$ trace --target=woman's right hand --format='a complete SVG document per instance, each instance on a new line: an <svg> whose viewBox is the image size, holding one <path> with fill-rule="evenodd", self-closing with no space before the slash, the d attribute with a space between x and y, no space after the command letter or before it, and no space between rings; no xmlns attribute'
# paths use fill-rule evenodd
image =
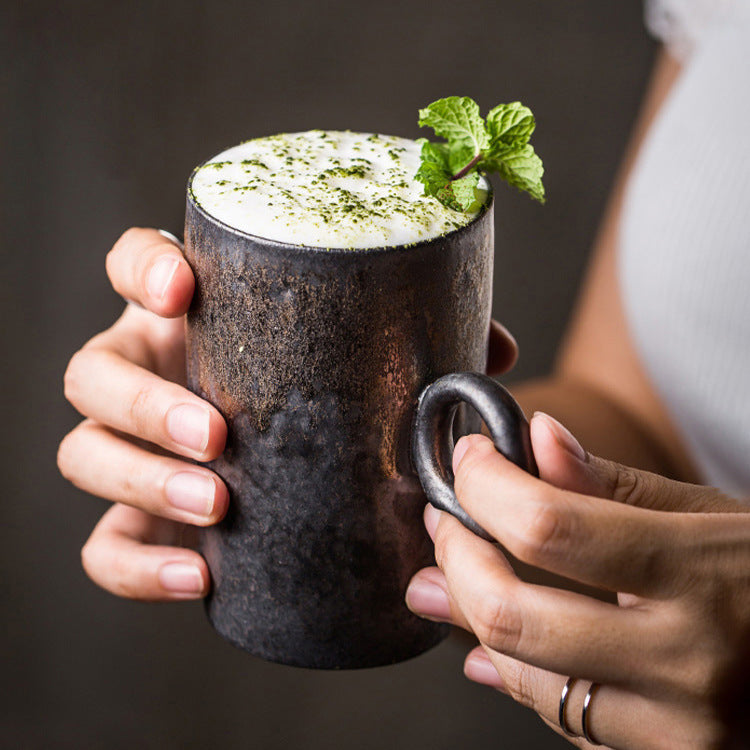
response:
<svg viewBox="0 0 750 750"><path fill-rule="evenodd" d="M226 424L217 409L185 388L184 318L194 291L194 276L176 244L155 229L129 229L116 243L106 258L107 274L115 290L131 303L112 327L91 339L72 357L65 374L65 396L86 418L63 439L58 450L58 466L64 477L81 489L114 502L96 526L82 550L83 568L97 584L118 595L141 600L162 601L201 598L211 585L205 560L193 549L196 527L214 524L224 516L229 500L227 488L215 473L186 459L209 461L221 455L226 438Z"/></svg>
<svg viewBox="0 0 750 750"><path fill-rule="evenodd" d="M115 594L139 600L164 601L201 598L207 593L211 582L205 561L193 548L197 540L196 527L214 524L226 514L230 495L218 475L183 458L208 462L223 452L228 428L218 410L185 388L185 356L184 317L194 292L194 276L176 244L155 229L128 229L107 256L107 274L115 290L131 303L112 327L92 338L72 357L65 374L65 396L87 418L62 440L58 453L58 465L63 476L79 488L114 502L91 534L82 551L83 568L96 583ZM511 368L517 356L517 345L507 330L493 320L489 333L488 374L499 374Z"/></svg>

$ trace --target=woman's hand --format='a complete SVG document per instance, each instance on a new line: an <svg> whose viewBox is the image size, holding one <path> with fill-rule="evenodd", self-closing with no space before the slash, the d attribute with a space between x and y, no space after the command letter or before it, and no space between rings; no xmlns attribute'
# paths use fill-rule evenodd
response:
<svg viewBox="0 0 750 750"><path fill-rule="evenodd" d="M194 291L194 276L176 244L154 229L130 229L120 238L107 257L107 272L114 289L131 303L113 326L88 342L71 360L65 375L65 396L87 418L62 440L57 457L61 473L78 487L115 503L104 515L82 550L83 568L96 583L115 594L142 600L172 600L200 598L208 592L210 581L206 563L194 549L196 527L214 524L224 516L230 499L225 485L216 473L183 459L209 461L221 455L226 438L226 424L217 409L185 389L184 318ZM495 375L510 369L517 355L517 345L505 329L493 321L489 337L488 372Z"/></svg>
<svg viewBox="0 0 750 750"><path fill-rule="evenodd" d="M472 436L460 440L454 453L455 487L461 505L513 555L525 563L618 595L618 604L552 587L530 584L518 579L500 548L473 535L451 516L428 507L425 521L435 544L438 567L420 571L412 581L406 598L411 609L421 616L454 623L475 633L482 646L469 653L464 667L468 677L501 690L535 711L559 734L558 707L567 676L575 677L566 706L565 723L577 735L582 735L582 706L591 682L601 686L592 693L587 719L591 738L613 748L712 748L745 720L750 626L750 514L747 507L714 489L678 483L587 455L570 433L552 418L538 413L531 422L532 441L542 479L533 478L503 458L486 437ZM593 746L579 737L572 743L586 749Z"/></svg>
<svg viewBox="0 0 750 750"><path fill-rule="evenodd" d="M222 480L210 470L183 459L207 461L220 456L226 439L226 424L217 409L185 389L184 316L194 291L194 276L177 245L154 229L130 229L118 241L106 258L107 273L115 290L131 303L113 326L89 341L71 360L65 374L65 397L87 418L62 440L57 457L60 472L80 489L115 502L95 528L81 553L86 573L102 587L118 595L145 600L195 599L208 592L209 576L205 561L196 551L179 545L193 542L195 527L216 523L227 512L228 492Z"/></svg>

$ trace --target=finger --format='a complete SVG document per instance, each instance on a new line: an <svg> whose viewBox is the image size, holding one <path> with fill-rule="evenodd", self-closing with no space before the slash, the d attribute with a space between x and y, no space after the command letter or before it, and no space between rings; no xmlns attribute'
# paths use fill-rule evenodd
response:
<svg viewBox="0 0 750 750"><path fill-rule="evenodd" d="M563 688L568 678L526 664L510 657L491 651L479 646L468 654L464 663L464 674L473 681L493 687L509 695L518 703L536 712L555 731L579 748L595 747L582 738L582 708L589 682L575 681L570 687L562 717L568 731L574 733L575 737L566 734L560 724L559 707ZM593 719L593 704L587 713L587 726L593 739L601 740L600 735L596 734ZM597 699L601 697L601 687L597 691ZM597 710L597 714L601 717L601 710ZM601 706L597 700L597 709Z"/></svg>
<svg viewBox="0 0 750 750"><path fill-rule="evenodd" d="M184 320L159 318L148 311L134 305L127 305L118 320L108 328L92 337L83 348L105 349L118 354L129 361L153 372L159 372L160 359L176 359L184 372Z"/></svg>
<svg viewBox="0 0 750 750"><path fill-rule="evenodd" d="M444 573L437 567L427 567L417 572L411 580L406 592L406 603L410 610L421 617L452 624L471 633L471 626L452 597ZM436 538L438 525L444 514L430 504L425 507L424 518L426 528L433 542ZM505 564L509 572L513 572L509 563L498 550L498 564Z"/></svg>
<svg viewBox="0 0 750 750"><path fill-rule="evenodd" d="M471 627L456 603L452 599L445 576L438 567L429 567L420 570L412 578L407 588L406 595L406 603L411 612L422 618L454 625L470 633Z"/></svg>
<svg viewBox="0 0 750 750"><path fill-rule="evenodd" d="M532 445L542 479L560 488L614 500L621 503L649 509L677 512L749 512L747 504L719 493L716 489L673 481L655 474L628 467L588 454L569 431L555 419L543 413L536 413L530 423Z"/></svg>
<svg viewBox="0 0 750 750"><path fill-rule="evenodd" d="M654 654L660 641L662 624L653 613L638 609L625 609L571 592L525 583L517 578L499 550L470 532L451 516L442 512L435 536L435 551L438 565L445 575L452 613L457 608L470 629L484 645L538 667L558 673L575 673L594 681L632 684L650 673ZM622 660L622 653L633 654L630 660Z"/></svg>
<svg viewBox="0 0 750 750"><path fill-rule="evenodd" d="M592 748L604 748L604 750L614 750L614 748L598 744L594 745L586 741L583 737L579 736L574 737L565 735L559 725L549 720L545 716L540 716L543 722L553 731L562 737L573 746L585 750L589 750Z"/></svg>
<svg viewBox="0 0 750 750"><path fill-rule="evenodd" d="M82 550L83 567L91 579L101 587L119 596L146 601L170 601L202 598L208 592L210 579L206 563L197 552L179 547L156 545L151 542L163 529L164 524L172 524L176 534L177 525L148 515L137 509L118 504L105 513Z"/></svg>
<svg viewBox="0 0 750 750"><path fill-rule="evenodd" d="M507 694L511 694L510 690L498 670L490 659L483 646L479 645L470 651L464 661L464 673L467 678L473 681L496 689Z"/></svg>
<svg viewBox="0 0 750 750"><path fill-rule="evenodd" d="M111 351L86 346L71 358L65 377L65 396L83 415L117 430L161 446L172 452L201 461L211 460L221 455L226 439L226 424L218 411L208 403L181 386L162 379Z"/></svg>
<svg viewBox="0 0 750 750"><path fill-rule="evenodd" d="M106 260L107 273L114 289L126 299L137 303L160 316L167 317L181 316L187 311L194 292L194 275L177 244L155 229L130 228L120 237L108 254Z"/></svg>
<svg viewBox="0 0 750 750"><path fill-rule="evenodd" d="M153 515L201 526L214 524L225 515L229 499L226 487L219 477L207 469L172 458L158 455L137 446L96 422L86 420L68 434L61 444L58 453L58 466L64 477L82 490L109 500L133 506Z"/></svg>
<svg viewBox="0 0 750 750"><path fill-rule="evenodd" d="M488 348L487 373L491 375L500 375L510 370L516 362L518 355L518 346L512 334L501 324L493 319L490 323Z"/></svg>
<svg viewBox="0 0 750 750"><path fill-rule="evenodd" d="M576 693L581 693L581 688L574 682L567 698L563 718L566 727L574 736L565 732L560 724L559 710L553 715L556 708L558 709L563 686L567 678L523 663L514 659L478 646L467 654L464 664L464 674L470 680L496 689L510 696L518 703L536 712L551 729L578 748L590 748L595 746L583 739L580 729L577 733L573 727L577 725L572 719L573 711L572 707L578 704ZM588 725L594 738L593 729L589 720ZM589 683L578 683L582 686Z"/></svg>
<svg viewBox="0 0 750 750"><path fill-rule="evenodd" d="M700 712L672 707L666 703L650 699L632 691L605 684L596 686L590 697L586 720L589 736L601 745L593 745L583 738L583 705L592 682L584 680L573 680L565 704L563 718L568 729L578 737L572 738L565 734L560 725L559 708L566 676L543 670L480 646L469 653L465 661L464 672L469 679L499 689L508 694L517 702L533 710L555 731L579 748L608 747L638 748L644 750L668 747L704 747L715 746L710 736L716 731Z"/></svg>
<svg viewBox="0 0 750 750"><path fill-rule="evenodd" d="M185 342L185 327L183 318L161 318L142 308L132 305L127 305L122 314L113 325L96 335L85 344L85 349L103 349L118 354L125 359L156 374L165 379L184 384L186 379Z"/></svg>
<svg viewBox="0 0 750 750"><path fill-rule="evenodd" d="M452 601L445 576L438 567L429 567L416 572L409 584L406 594L407 606L417 615L429 619L449 623L471 632L471 627L456 603ZM436 527L442 514L429 505L425 509L425 524L434 542ZM548 576L542 580L530 579L531 583L542 583L546 585L557 585L550 582ZM514 567L502 557L508 569L515 573ZM525 568L523 580L527 580L528 572ZM563 588L569 588L569 582ZM519 565L517 560L513 566Z"/></svg>
<svg viewBox="0 0 750 750"><path fill-rule="evenodd" d="M463 508L505 548L521 561L595 587L647 596L671 593L675 585L675 563L690 547L690 536L684 516L643 510L556 488L520 469L497 452L489 439L478 434L461 438L454 453L456 494Z"/></svg>

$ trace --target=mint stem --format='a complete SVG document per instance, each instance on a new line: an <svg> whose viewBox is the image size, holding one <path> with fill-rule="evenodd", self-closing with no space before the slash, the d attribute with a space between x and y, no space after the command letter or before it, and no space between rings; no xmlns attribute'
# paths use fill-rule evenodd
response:
<svg viewBox="0 0 750 750"><path fill-rule="evenodd" d="M482 151L479 151L471 161L455 175L451 179L451 181L456 181L464 176L473 169L483 156Z"/></svg>

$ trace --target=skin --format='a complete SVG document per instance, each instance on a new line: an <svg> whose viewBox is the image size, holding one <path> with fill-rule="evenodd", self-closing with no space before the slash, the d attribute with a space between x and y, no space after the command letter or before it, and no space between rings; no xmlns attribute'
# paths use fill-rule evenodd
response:
<svg viewBox="0 0 750 750"><path fill-rule="evenodd" d="M598 239L590 269L554 372L546 380L518 385L513 391L528 413L543 409L565 423L588 449L587 453L560 423L543 413L532 418L532 442L542 478L531 478L503 459L486 439L476 435L459 441L454 456L457 494L462 504L513 558L512 565L500 547L476 538L451 517L428 508L425 522L435 542L437 566L417 573L406 596L409 607L420 616L452 622L474 633L481 645L468 655L464 671L470 679L493 686L536 711L557 732L557 702L568 674L576 678L568 703L567 724L579 735L582 700L591 682L602 683L591 704L592 736L614 748L714 748L735 719L728 696L747 695L734 685L747 662L744 641L750 628L750 516L739 503L712 489L668 480L696 481L695 470L665 410L644 373L627 330L615 274L616 240L623 186L642 137L680 71L675 62L664 56L659 62ZM115 290L129 302L119 320L73 355L65 375L65 397L86 417L61 443L57 460L61 473L79 488L113 501L82 550L83 568L96 583L117 595L149 601L196 599L206 595L210 581L205 561L193 548L195 528L216 523L227 511L228 493L219 476L184 459L211 460L223 451L227 427L218 411L186 390L183 319L194 290L194 278L177 245L153 229L130 229L107 255L107 274ZM512 367L518 350L508 331L492 323L488 372L499 375ZM539 572L566 576L565 587L550 584ZM591 747L583 739L571 740L577 747Z"/></svg>

